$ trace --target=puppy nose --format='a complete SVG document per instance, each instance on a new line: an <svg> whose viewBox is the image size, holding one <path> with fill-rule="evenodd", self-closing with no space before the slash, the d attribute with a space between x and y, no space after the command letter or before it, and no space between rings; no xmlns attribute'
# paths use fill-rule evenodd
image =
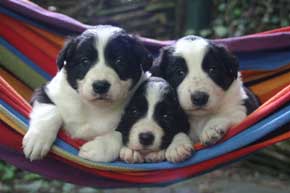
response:
<svg viewBox="0 0 290 193"><path fill-rule="evenodd" d="M154 139L154 135L150 132L145 132L147 133L141 133L139 134L139 138L140 144L147 146L147 145L151 145L153 143Z"/></svg>
<svg viewBox="0 0 290 193"><path fill-rule="evenodd" d="M200 107L206 105L208 101L209 95L207 93L199 91L194 92L191 96L191 99L193 104Z"/></svg>
<svg viewBox="0 0 290 193"><path fill-rule="evenodd" d="M108 92L108 91L110 87L111 86L109 82L104 80L100 80L102 81L97 81L93 82L92 86L95 93L99 94L103 94L107 92Z"/></svg>

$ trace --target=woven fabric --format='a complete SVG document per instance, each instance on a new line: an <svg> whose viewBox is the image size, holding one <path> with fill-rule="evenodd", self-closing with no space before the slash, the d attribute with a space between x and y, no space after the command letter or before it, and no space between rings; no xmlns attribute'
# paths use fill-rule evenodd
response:
<svg viewBox="0 0 290 193"><path fill-rule="evenodd" d="M75 35L90 27L64 15L48 11L28 1L16 0L2 0L0 4L0 94L0 115L1 121L0 128L1 132L0 141L0 158L20 168L32 171L51 178L62 180L77 184L105 188L167 185L191 177L205 173L213 169L240 159L253 152L273 144L290 138L290 130L281 129L290 122L290 27L282 28L246 36L213 40L214 42L227 46L239 59L244 83L257 95L263 104L240 124L232 128L222 142L214 146L205 148L200 144L195 144L196 153L189 159L184 162L176 164L165 162L158 163L128 164L118 161L111 163L98 163L85 160L77 156L79 148L85 141L73 140L61 130L49 155L44 160L31 162L25 159L21 147L22 138L28 128L29 122L28 116L31 109L28 101L32 93L32 90L50 80L57 71L55 62L57 55L63 44L67 35ZM160 47L171 44L175 40L163 41L140 37L147 48L156 56Z"/></svg>

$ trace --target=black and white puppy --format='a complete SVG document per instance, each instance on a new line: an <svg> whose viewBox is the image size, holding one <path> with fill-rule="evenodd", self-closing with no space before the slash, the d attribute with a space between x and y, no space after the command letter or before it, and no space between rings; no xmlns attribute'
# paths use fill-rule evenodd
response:
<svg viewBox="0 0 290 193"><path fill-rule="evenodd" d="M191 155L193 148L192 142L186 133L189 131L189 123L186 115L179 105L175 91L164 79L156 77L151 77L143 83L137 90L126 108L123 116L117 130L122 133L124 147L121 149L120 156L121 159L129 163L142 162L156 162L164 160L165 158L169 161L174 162L182 161Z"/></svg>
<svg viewBox="0 0 290 193"><path fill-rule="evenodd" d="M221 139L230 127L241 122L251 110L255 109L258 105L254 100L253 95L247 95L241 81L239 71L238 73L239 65L237 59L224 48L200 37L194 36L187 36L180 39L174 44L162 49L159 57L154 64L153 70L155 74L160 76L167 80L177 91L178 99L182 107L189 117L190 125L191 129L190 134L193 140L199 140L204 144L212 144Z"/></svg>
<svg viewBox="0 0 290 193"><path fill-rule="evenodd" d="M80 148L79 155L84 158L96 161L108 162L118 158L122 142L120 133L115 130L121 118L125 106L136 89L146 78L144 71L151 67L152 59L150 54L138 40L126 33L123 29L107 25L100 25L85 31L80 35L70 40L61 51L58 57L57 62L59 70L55 77L48 83L36 92L33 101L33 107L30 117L30 124L29 129L23 140L23 145L25 156L31 160L40 159L47 154L57 135L59 129L62 125L65 130L71 137L89 141Z"/></svg>

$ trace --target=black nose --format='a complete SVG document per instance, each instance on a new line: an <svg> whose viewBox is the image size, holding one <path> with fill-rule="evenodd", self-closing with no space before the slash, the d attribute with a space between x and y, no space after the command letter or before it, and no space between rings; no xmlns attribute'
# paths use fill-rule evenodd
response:
<svg viewBox="0 0 290 193"><path fill-rule="evenodd" d="M109 89L111 85L110 84L108 81L103 80L101 81L95 81L92 85L94 92L98 94L103 94L107 92L108 92Z"/></svg>
<svg viewBox="0 0 290 193"><path fill-rule="evenodd" d="M199 91L194 92L191 96L191 99L193 104L200 107L206 105L208 101L209 95L207 93Z"/></svg>
<svg viewBox="0 0 290 193"><path fill-rule="evenodd" d="M154 139L154 135L150 132L145 132L147 133L141 133L139 134L139 138L140 144L147 146L147 145L151 145L153 143Z"/></svg>

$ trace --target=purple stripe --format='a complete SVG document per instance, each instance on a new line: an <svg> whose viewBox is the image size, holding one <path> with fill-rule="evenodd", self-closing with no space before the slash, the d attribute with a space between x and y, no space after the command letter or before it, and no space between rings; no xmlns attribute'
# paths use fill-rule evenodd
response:
<svg viewBox="0 0 290 193"><path fill-rule="evenodd" d="M57 13L46 10L30 2L19 0L2 0L0 3L16 12L28 17L34 20L48 24L55 27L64 29L73 32L81 32L85 29L92 26L83 24L74 19L62 14ZM265 50L274 49L278 49L290 46L290 32L280 32L272 34L267 34L244 36L213 40L215 42L219 44L223 44L227 46L231 50L234 52L247 52ZM175 41L161 41L145 38L141 38L144 44L152 48L159 49L159 48L170 44Z"/></svg>
<svg viewBox="0 0 290 193"><path fill-rule="evenodd" d="M265 50L279 49L281 48L290 47L290 32L279 32L277 33L270 34L264 35L257 35L245 36L237 37L222 39L212 40L215 42L219 44L225 44L228 48L234 52L247 52Z"/></svg>
<svg viewBox="0 0 290 193"><path fill-rule="evenodd" d="M0 159L5 161L22 169L37 173L51 179L59 180L84 186L88 186L101 188L105 188L126 187L133 185L123 182L119 182L88 173L79 169L74 167L52 158L48 157L40 161L35 161L31 162L24 157L22 153L0 145Z"/></svg>
<svg viewBox="0 0 290 193"><path fill-rule="evenodd" d="M6 7L16 12L40 22L44 22L44 23L74 32L81 32L87 28L91 26L83 24L82 23L72 18L62 14L54 12L49 11L40 7L35 4L28 1L16 0L2 0L1 4L2 4Z"/></svg>

